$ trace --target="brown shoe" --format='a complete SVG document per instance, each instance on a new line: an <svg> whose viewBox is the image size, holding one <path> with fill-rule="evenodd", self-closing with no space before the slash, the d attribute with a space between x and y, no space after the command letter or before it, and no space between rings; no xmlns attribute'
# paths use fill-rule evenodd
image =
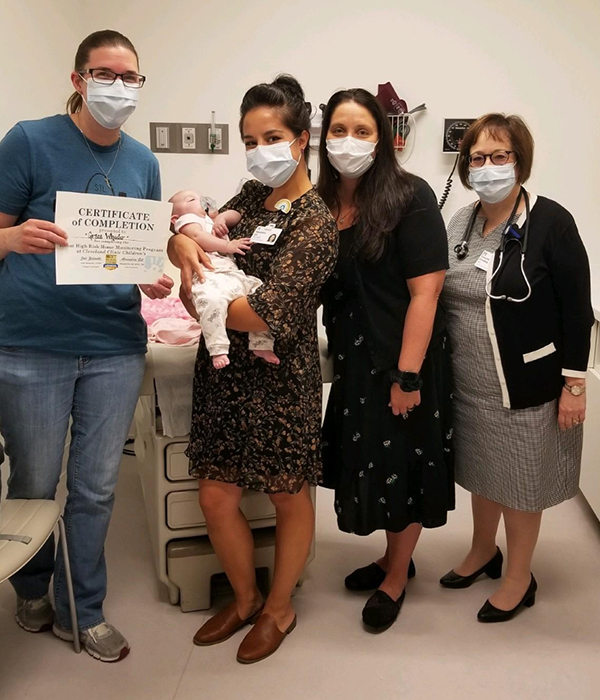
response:
<svg viewBox="0 0 600 700"><path fill-rule="evenodd" d="M207 646L216 644L227 640L246 625L254 623L262 613L263 605L258 610L245 620L242 620L237 613L237 604L233 602L208 620L197 632L193 639L194 644L200 646Z"/></svg>
<svg viewBox="0 0 600 700"><path fill-rule="evenodd" d="M298 621L296 615L285 632L280 631L273 617L267 614L261 614L253 629L246 635L239 648L237 656L237 661L243 664L250 664L258 662L266 658L275 653L287 635L289 635L295 628Z"/></svg>

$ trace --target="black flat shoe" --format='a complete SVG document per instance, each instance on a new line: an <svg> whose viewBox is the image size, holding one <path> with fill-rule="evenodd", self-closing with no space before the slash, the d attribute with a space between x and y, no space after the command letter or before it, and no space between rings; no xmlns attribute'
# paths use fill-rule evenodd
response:
<svg viewBox="0 0 600 700"><path fill-rule="evenodd" d="M440 580L440 584L444 587L454 589L461 589L470 587L480 575L485 574L492 579L498 579L502 576L503 557L502 553L498 547L496 554L489 562L476 572L469 576L462 576L456 573L452 570L443 576Z"/></svg>
<svg viewBox="0 0 600 700"><path fill-rule="evenodd" d="M535 603L536 594L538 586L534 577L532 574L530 584L525 594L519 604L511 610L507 611L501 610L493 606L488 600L480 610L477 616L478 620L485 623L504 622L512 619L523 606L528 607L532 607Z"/></svg>
<svg viewBox="0 0 600 700"><path fill-rule="evenodd" d="M377 589L383 582L386 576L386 572L376 563L374 562L367 566L357 569L345 578L345 587L350 590L355 591L367 591ZM416 574L416 569L413 561L411 557L408 569L408 578L414 578Z"/></svg>
<svg viewBox="0 0 600 700"><path fill-rule="evenodd" d="M378 589L369 599L363 608L362 615L363 622L369 631L378 633L387 630L394 623L397 618L405 598L406 591L404 590L398 600L394 601L388 594Z"/></svg>

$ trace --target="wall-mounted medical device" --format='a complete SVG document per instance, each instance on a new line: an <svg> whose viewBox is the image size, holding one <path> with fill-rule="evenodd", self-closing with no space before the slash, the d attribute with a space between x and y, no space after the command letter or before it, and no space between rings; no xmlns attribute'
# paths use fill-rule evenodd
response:
<svg viewBox="0 0 600 700"><path fill-rule="evenodd" d="M443 144L443 152L457 154L451 171L446 183L438 204L440 211L444 206L450 193L453 182L453 178L459 159L459 153L461 142L465 134L475 119L444 119Z"/></svg>
<svg viewBox="0 0 600 700"><path fill-rule="evenodd" d="M444 119L443 150L444 153L457 153L460 148L460 142L471 124L476 120L473 119Z"/></svg>

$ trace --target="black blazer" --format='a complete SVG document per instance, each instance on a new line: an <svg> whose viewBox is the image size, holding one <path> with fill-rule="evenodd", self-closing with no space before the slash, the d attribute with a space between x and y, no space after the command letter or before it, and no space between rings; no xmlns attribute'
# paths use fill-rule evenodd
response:
<svg viewBox="0 0 600 700"><path fill-rule="evenodd" d="M544 197L537 197L530 214L529 241L524 263L524 270L532 289L531 296L524 303L487 299L486 310L490 340L499 359L497 370L503 391L505 407L519 409L540 405L555 399L560 395L564 381L563 375L585 377L590 349L590 330L594 320L591 298L589 264L587 254L573 218L569 212L557 203ZM505 252L502 267L492 282L491 291L494 295L506 294L515 298L523 298L528 292L521 273L520 246L509 242ZM524 213L518 222L517 231L524 234ZM495 270L500 259L496 250L491 270Z"/></svg>

